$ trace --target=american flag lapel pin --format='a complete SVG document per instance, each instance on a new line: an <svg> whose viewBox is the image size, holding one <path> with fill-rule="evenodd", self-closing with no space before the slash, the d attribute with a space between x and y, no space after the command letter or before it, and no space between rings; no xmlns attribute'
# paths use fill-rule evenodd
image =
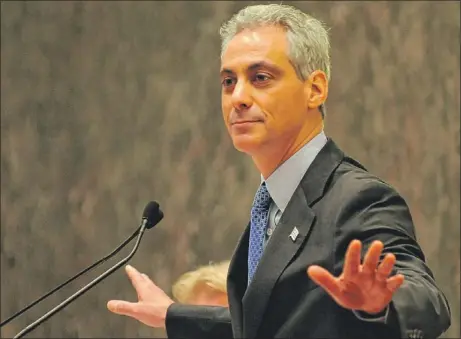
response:
<svg viewBox="0 0 461 339"><path fill-rule="evenodd" d="M294 227L292 231L289 236L293 242L295 242L299 234L299 232L297 228L298 227Z"/></svg>

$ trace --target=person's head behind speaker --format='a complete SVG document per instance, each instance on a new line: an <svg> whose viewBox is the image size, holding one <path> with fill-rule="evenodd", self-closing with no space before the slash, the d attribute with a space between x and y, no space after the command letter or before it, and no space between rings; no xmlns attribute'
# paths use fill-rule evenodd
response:
<svg viewBox="0 0 461 339"><path fill-rule="evenodd" d="M229 265L229 261L224 261L222 262L202 266L195 270L183 274L174 284L172 288L172 293L174 297L178 302L186 304L217 306L228 306L227 290L226 283L227 276Z"/></svg>

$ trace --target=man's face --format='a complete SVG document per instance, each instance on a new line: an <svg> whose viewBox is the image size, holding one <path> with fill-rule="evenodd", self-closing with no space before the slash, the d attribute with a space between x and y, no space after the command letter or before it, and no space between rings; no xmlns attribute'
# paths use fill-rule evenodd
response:
<svg viewBox="0 0 461 339"><path fill-rule="evenodd" d="M229 43L222 57L221 64L222 97L222 111L226 126L236 148L249 154L253 154L272 145L289 145L300 132L307 119L308 101L310 90L306 83L298 78L294 68L288 57L288 44L285 31L279 27L268 26L243 31L236 35Z"/></svg>

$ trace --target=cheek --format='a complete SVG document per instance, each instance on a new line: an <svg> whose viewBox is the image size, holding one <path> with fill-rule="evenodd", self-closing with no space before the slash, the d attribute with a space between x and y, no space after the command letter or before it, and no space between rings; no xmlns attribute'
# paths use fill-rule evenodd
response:
<svg viewBox="0 0 461 339"><path fill-rule="evenodd" d="M269 130L278 130L283 127L287 122L290 109L285 102L289 101L285 98L281 99L276 95L269 94L264 96L259 99L256 103L264 114L266 118L266 125Z"/></svg>
<svg viewBox="0 0 461 339"><path fill-rule="evenodd" d="M223 96L221 102L221 109L223 118L226 125L227 126L228 126L229 116L233 106L232 105L230 100Z"/></svg>
<svg viewBox="0 0 461 339"><path fill-rule="evenodd" d="M254 100L253 104L254 108L256 108L266 116L266 118L271 119L279 114L276 113L279 111L279 104L276 96L275 96L270 92L261 92L254 96Z"/></svg>
<svg viewBox="0 0 461 339"><path fill-rule="evenodd" d="M305 116L304 107L304 101L302 93L297 93L294 91L284 91L282 92L272 93L263 100L262 99L263 110L268 118L269 128L279 131L288 131L297 126L303 121Z"/></svg>

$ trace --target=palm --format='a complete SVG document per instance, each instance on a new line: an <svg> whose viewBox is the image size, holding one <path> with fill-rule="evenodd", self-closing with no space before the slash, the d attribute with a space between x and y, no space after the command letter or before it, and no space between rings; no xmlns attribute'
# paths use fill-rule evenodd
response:
<svg viewBox="0 0 461 339"><path fill-rule="evenodd" d="M387 254L380 264L378 265L383 246L381 242L374 242L371 246L365 257L363 264L360 263L361 244L360 241L353 241L350 245L346 254L344 269L343 273L339 277L335 277L324 269L318 266L312 266L308 268L308 273L312 280L324 288L337 303L347 309L363 311L369 313L377 313L385 309L391 300L394 292L398 289L403 282L404 278L401 274L390 277L389 276L395 263L395 256L391 254Z"/></svg>
<svg viewBox="0 0 461 339"><path fill-rule="evenodd" d="M342 306L349 309L366 310L375 310L378 312L388 304L391 300L393 292L386 286L388 284L381 284L371 280L359 273L354 279L347 280L343 274L338 278L336 278L336 283L339 288L339 293L335 295L335 300Z"/></svg>

